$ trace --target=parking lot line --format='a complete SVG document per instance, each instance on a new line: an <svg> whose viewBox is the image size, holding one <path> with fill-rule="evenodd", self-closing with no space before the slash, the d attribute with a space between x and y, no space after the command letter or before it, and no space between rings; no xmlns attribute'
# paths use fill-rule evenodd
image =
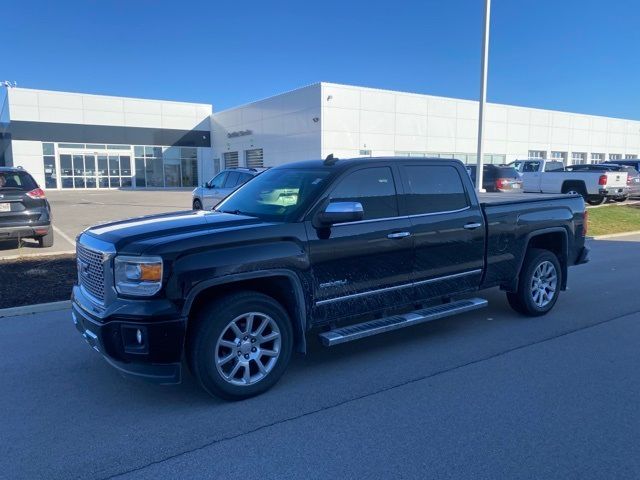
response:
<svg viewBox="0 0 640 480"><path fill-rule="evenodd" d="M69 243L75 248L76 244L74 240L72 239L67 235L60 229L54 225L52 225L53 228L55 232Z"/></svg>

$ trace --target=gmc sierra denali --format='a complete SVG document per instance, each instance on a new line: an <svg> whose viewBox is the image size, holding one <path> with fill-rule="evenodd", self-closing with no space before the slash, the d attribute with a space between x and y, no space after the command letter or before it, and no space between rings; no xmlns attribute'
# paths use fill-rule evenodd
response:
<svg viewBox="0 0 640 480"><path fill-rule="evenodd" d="M506 291L507 301L519 314L541 316L552 308L567 284L568 267L589 261L585 240L587 222L583 199L579 195L489 194L477 197L463 163L453 159L379 158L339 160L330 156L325 160L299 162L273 168L249 181L211 211L185 211L124 220L86 229L77 239L78 282L72 293L72 319L88 343L121 372L162 383L179 383L184 362L206 392L228 399L241 399L264 392L278 381L286 368L293 350L305 353L307 332L316 331L324 345L330 346L487 306L486 300L468 294L496 286Z"/></svg>

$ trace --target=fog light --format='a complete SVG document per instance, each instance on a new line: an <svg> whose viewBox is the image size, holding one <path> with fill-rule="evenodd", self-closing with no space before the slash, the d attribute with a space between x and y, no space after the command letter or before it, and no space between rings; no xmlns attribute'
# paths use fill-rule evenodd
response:
<svg viewBox="0 0 640 480"><path fill-rule="evenodd" d="M136 339L139 345L142 345L143 341L143 335L141 330L139 328L136 333Z"/></svg>

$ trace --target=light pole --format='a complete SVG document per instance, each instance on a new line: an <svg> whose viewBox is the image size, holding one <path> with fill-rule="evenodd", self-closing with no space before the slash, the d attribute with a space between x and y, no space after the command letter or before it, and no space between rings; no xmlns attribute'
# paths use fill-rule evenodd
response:
<svg viewBox="0 0 640 480"><path fill-rule="evenodd" d="M484 114L486 99L487 76L488 66L489 39L490 25L490 16L491 0L485 0L484 30L482 47L481 68L481 82L479 108L478 129L477 161L476 182L476 190L479 192L484 192L483 186L483 162L484 150L483 141L484 119Z"/></svg>

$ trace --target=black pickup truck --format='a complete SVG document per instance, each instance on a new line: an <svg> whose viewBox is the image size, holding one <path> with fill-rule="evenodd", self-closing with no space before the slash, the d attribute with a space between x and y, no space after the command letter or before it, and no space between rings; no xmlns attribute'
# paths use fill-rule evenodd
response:
<svg viewBox="0 0 640 480"><path fill-rule="evenodd" d="M179 383L184 362L205 390L226 399L239 399L262 393L276 383L286 368L293 350L305 353L307 332L316 331L324 345L329 346L483 307L487 301L468 294L496 286L504 290L511 306L521 314L533 316L547 314L566 287L568 267L589 261L585 244L586 212L580 195L490 194L478 198L463 164L456 160L399 158L378 158L339 160L330 157L323 161L304 161L270 169L243 186L211 211L186 211L125 220L87 229L77 239L78 283L72 292L72 316L77 328L91 346L119 371L161 383Z"/></svg>

